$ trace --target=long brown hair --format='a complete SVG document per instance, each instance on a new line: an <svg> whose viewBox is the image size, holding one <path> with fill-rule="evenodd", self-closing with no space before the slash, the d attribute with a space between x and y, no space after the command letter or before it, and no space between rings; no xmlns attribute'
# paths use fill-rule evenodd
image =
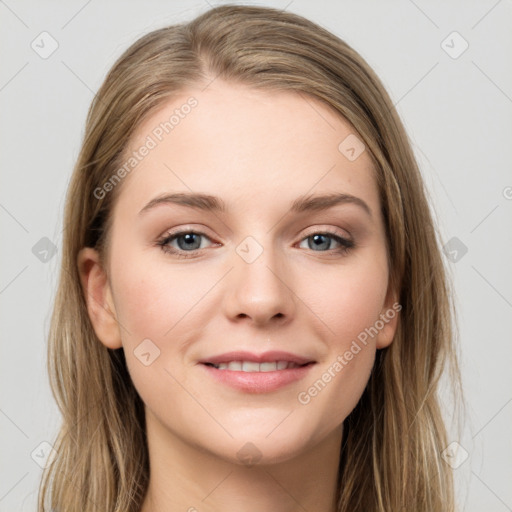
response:
<svg viewBox="0 0 512 512"><path fill-rule="evenodd" d="M111 69L93 101L88 114L83 144L69 186L65 208L61 271L49 334L48 370L54 395L62 414L62 426L54 446L58 454L41 479L39 512L51 509L70 512L139 512L148 486L149 468L143 405L128 374L122 349L110 350L99 342L90 322L77 267L77 254L82 247L94 247L105 255L113 205L122 187L122 182L109 194L95 194L122 164L128 140L140 123L177 93L219 77L258 88L297 92L327 104L352 125L373 159L387 237L391 284L397 287L402 308L394 341L388 348L377 351L374 368L361 400L345 421L339 469L338 512L454 511L451 468L439 457L448 440L440 408L437 384L446 367L456 382L458 378L451 291L425 189L408 137L385 89L371 68L353 48L320 26L297 15L266 7L226 5L211 9L190 22L159 29L145 35L125 51Z"/></svg>

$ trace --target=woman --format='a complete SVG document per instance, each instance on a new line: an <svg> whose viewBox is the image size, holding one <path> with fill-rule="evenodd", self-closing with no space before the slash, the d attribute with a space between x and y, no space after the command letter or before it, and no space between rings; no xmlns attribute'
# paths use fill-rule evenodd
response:
<svg viewBox="0 0 512 512"><path fill-rule="evenodd" d="M191 22L154 31L135 42L114 65L91 105L83 144L67 195L62 267L49 338L49 370L64 422L55 446L57 454L42 483L40 510L93 511L227 510L394 511L454 511L451 469L440 457L448 442L437 394L438 382L447 361L456 380L449 286L423 184L406 133L382 84L359 54L334 35L302 17L273 9L230 5L211 9Z"/></svg>

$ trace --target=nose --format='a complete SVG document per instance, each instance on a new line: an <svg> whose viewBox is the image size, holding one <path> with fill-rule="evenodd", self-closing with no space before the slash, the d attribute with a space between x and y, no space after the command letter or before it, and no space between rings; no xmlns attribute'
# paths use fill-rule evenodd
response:
<svg viewBox="0 0 512 512"><path fill-rule="evenodd" d="M273 323L281 325L289 322L293 317L296 306L296 299L293 289L293 278L289 267L284 260L273 253L271 249L265 248L255 261L250 262L237 254L234 254L233 262L234 268L229 272L226 284L224 306L226 315L232 320L239 321L243 319L255 326L265 326Z"/></svg>

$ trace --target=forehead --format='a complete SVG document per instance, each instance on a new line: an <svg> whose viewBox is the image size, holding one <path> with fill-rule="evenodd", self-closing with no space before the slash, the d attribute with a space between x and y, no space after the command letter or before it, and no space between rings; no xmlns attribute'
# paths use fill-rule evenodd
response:
<svg viewBox="0 0 512 512"><path fill-rule="evenodd" d="M139 210L152 198L165 192L197 192L218 195L229 205L233 201L245 209L265 206L267 211L278 203L289 203L299 196L306 194L342 192L363 197L373 210L377 209L378 198L372 161L352 126L340 115L318 100L302 93L257 89L216 79L205 89L191 88L177 95L153 113L139 126L129 142L125 159L132 157L134 165L125 178L119 202Z"/></svg>

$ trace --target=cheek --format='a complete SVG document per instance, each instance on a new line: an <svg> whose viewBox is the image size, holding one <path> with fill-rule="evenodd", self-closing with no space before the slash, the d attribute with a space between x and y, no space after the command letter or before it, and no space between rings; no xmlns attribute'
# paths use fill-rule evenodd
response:
<svg viewBox="0 0 512 512"><path fill-rule="evenodd" d="M187 271L178 265L173 266L164 264L158 267L146 264L141 257L140 264L133 260L124 262L125 271L120 266L114 276L115 284L116 311L118 319L130 334L126 332L122 333L123 343L131 338L149 338L154 339L159 343L171 336L180 329L182 322L187 323L189 311L193 310L211 286L211 278L199 270L195 272Z"/></svg>
<svg viewBox="0 0 512 512"><path fill-rule="evenodd" d="M329 412L317 427L326 433L344 420L357 404L368 382L375 358L376 350L376 333L372 329L379 319L386 295L388 282L387 267L375 261L374 265L347 267L333 275L316 278L316 287L302 290L302 297L327 330L326 335L327 351L326 356L314 376L306 382L297 397L298 403L306 410L320 410Z"/></svg>
<svg viewBox="0 0 512 512"><path fill-rule="evenodd" d="M133 258L123 260L123 265L118 266L112 277L115 284L115 296L116 314L121 326L121 336L128 369L134 385L142 399L152 410L159 411L166 410L172 397L179 397L183 395L179 382L185 385L187 375L182 366L185 344L181 342L189 336L196 336L195 329L199 332L201 323L194 316L194 305L198 303L207 290L205 281L201 286L200 276L177 268L171 269L164 264L162 268L145 265L143 261ZM178 381L173 380L174 375Z"/></svg>
<svg viewBox="0 0 512 512"><path fill-rule="evenodd" d="M150 395L160 387L170 392L169 386L178 390L168 372L176 376L181 383L186 383L188 376L185 366L186 351L190 341L204 337L205 316L212 315L212 308L207 305L214 295L207 293L219 279L210 269L197 269L192 271L179 264L169 264L165 261L157 264L148 264L143 254L133 254L122 260L122 264L113 265L112 278L114 284L116 315L121 326L121 336L127 364L133 381L142 396Z"/></svg>
<svg viewBox="0 0 512 512"><path fill-rule="evenodd" d="M377 260L365 265L348 265L329 273L317 273L314 280L307 283L303 282L297 293L307 305L312 313L324 324L331 345L341 350L361 333L374 324L382 312L387 290L388 280L387 267L381 262Z"/></svg>

